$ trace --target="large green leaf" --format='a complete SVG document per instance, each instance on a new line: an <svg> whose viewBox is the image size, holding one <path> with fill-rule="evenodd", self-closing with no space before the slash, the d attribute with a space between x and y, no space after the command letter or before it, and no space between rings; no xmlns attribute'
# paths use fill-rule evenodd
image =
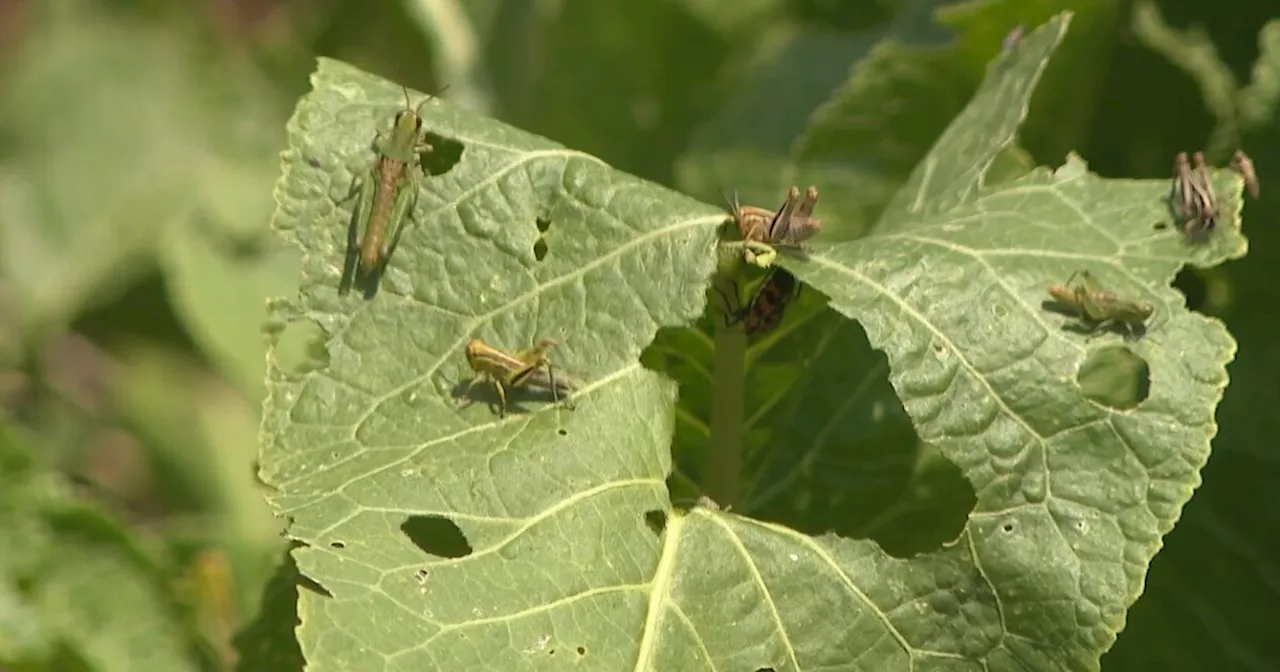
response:
<svg viewBox="0 0 1280 672"><path fill-rule="evenodd" d="M315 324L324 334L311 371L269 369L261 470L278 513L288 516L299 570L328 592L300 594L298 634L311 669L632 669L1095 669L1139 592L1147 564L1197 484L1234 344L1220 325L1187 312L1167 282L1182 263L1212 264L1240 254L1238 177L1216 177L1228 209L1212 244L1190 249L1167 223L1163 182L1112 182L1089 175L1079 159L995 185L987 171L1011 149L1036 81L1066 29L1065 16L1026 37L1019 48L995 61L977 96L940 139L867 239L815 247L809 261L783 261L886 351L889 379L930 454L941 455L966 477L978 504L956 542L900 560L871 542L803 531L710 508L673 509L666 491L673 421L690 413L658 375L639 369L635 359L659 327L689 326L702 311L720 210L613 171L592 157L436 103L423 107L427 129L462 148L460 161L426 180L414 218L373 299L338 292L350 207L343 199L353 174L372 162L369 142L402 102L398 87L325 59L291 122L274 226L303 249L301 295L274 304L275 332ZM1151 367L1150 397L1121 412L1084 399L1074 379L1090 350L1119 343L1114 333L1091 340L1062 328L1068 318L1041 309L1045 286L1087 266L1111 288L1157 304L1148 337L1128 346ZM458 409L452 397L470 376L460 350L474 336L513 351L542 336L562 339L556 361L587 382L571 412L524 394L510 416L499 421L480 404ZM832 439L850 447L875 432L876 417L902 408L860 410L864 393L883 401L882 360L867 356L794 383L786 414L767 422L809 426L801 446ZM851 325L826 332L831 352L870 352ZM874 442L916 450L912 437L880 435ZM752 501L769 483L753 481L743 511L768 508ZM827 320L838 319L811 297L805 309Z"/></svg>
<svg viewBox="0 0 1280 672"><path fill-rule="evenodd" d="M280 488L272 503L293 520L290 535L312 546L296 554L300 570L333 593L333 599L303 594L299 635L313 669L367 669L410 642L429 641L398 664L464 670L475 657L474 638L499 635L514 645L490 660L496 669L516 669L554 627L561 657L580 645L602 661L636 651L635 633L644 617L642 586L658 561L659 540L645 524L644 512L665 509L673 386L636 364L640 350L661 326L688 322L702 311L704 287L714 265L713 242L722 211L617 172L589 156L437 103L424 106L427 129L463 146L460 163L429 181L374 300L336 292L345 252L349 206L335 207L349 189L352 172L368 168L373 134L403 102L399 88L336 62L322 60L313 92L303 99L291 124L275 227L304 249L302 296L275 309L278 320L314 320L326 333L327 369L295 377L272 369L262 459L263 480ZM524 410L500 422L480 403L458 411L452 390L469 377L461 347L474 335L512 351L544 336L561 339L558 361L589 382L570 414L524 397ZM399 527L422 516L442 516L460 527L475 552L468 560L440 562L417 548ZM343 632L377 612L400 613L404 599L420 617L380 631ZM634 620L634 628L602 628L592 613ZM483 602L466 597L472 579L482 581ZM355 567L378 567L383 577L347 575ZM533 251L539 239L549 248L541 262Z"/></svg>
<svg viewBox="0 0 1280 672"><path fill-rule="evenodd" d="M1213 300L1206 302L1231 330L1241 349L1231 368L1232 380L1215 417L1222 430L1214 441L1214 455L1204 471L1205 481L1151 568L1143 596L1130 614L1127 630L1104 660L1107 669L1203 670L1208 669L1273 669L1280 652L1269 617L1280 595L1280 516L1264 513L1280 511L1280 455L1277 451L1280 418L1272 411L1280 405L1280 351L1275 346L1274 306L1280 303L1280 291L1272 279L1280 258L1280 231L1274 226L1256 226L1250 236L1250 254L1240 261L1215 269ZM1252 155L1267 190L1270 176L1280 175L1280 155L1267 149L1280 146L1280 128L1273 123L1253 126L1274 117L1280 100L1275 94L1280 58L1280 22L1272 21L1260 30L1260 54L1240 109L1254 131L1245 135L1243 145ZM1247 201L1244 210L1251 222L1275 222L1280 215L1280 204L1265 190L1260 201ZM1189 77L1213 68L1202 64L1186 68ZM1196 52L1203 59L1213 54Z"/></svg>

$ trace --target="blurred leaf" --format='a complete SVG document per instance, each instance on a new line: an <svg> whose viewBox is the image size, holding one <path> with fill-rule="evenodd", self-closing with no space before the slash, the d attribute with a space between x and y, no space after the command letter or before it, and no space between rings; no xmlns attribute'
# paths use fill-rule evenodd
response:
<svg viewBox="0 0 1280 672"><path fill-rule="evenodd" d="M55 476L38 471L26 456L25 449L14 445L7 434L0 437L0 571L4 588L0 592L0 663L7 665L51 665L46 669L68 669L69 658L89 671L131 670L196 670L172 609L162 590L161 572L154 560L126 531L89 506L73 500Z"/></svg>
<svg viewBox="0 0 1280 672"><path fill-rule="evenodd" d="M688 150L680 157L676 168L679 184L687 191L707 199L717 199L721 193L737 190L743 202L776 207L787 187L779 184L788 176L784 171L793 144L803 132L812 112L846 78L849 66L866 53L879 35L850 36L782 25L757 38L754 56L717 115L699 129Z"/></svg>
<svg viewBox="0 0 1280 672"><path fill-rule="evenodd" d="M597 0L566 0L557 3L511 2L500 19L489 55L496 91L503 97L500 117L649 179L669 183L672 159L682 150L688 134L699 118L701 108L713 101L712 79L725 54L726 42L675 2L602 3Z"/></svg>
<svg viewBox="0 0 1280 672"><path fill-rule="evenodd" d="M222 107L229 89L243 84L210 84L197 66L199 56L183 32L128 19L128 14L93 11L80 2L76 11L39 10L34 33L25 42L34 46L12 63L4 87L6 103L0 122L0 131L16 139L16 151L0 164L0 261L3 274L18 287L23 323L30 329L59 328L88 303L110 297L150 267L150 254L165 227L203 212L214 223L232 222L231 227L265 221L268 207L260 176L254 182L260 196L249 216L221 204L244 202L239 172L225 169L224 160L240 165L247 153L269 167L271 149L266 131L275 124L261 96L250 97L250 106ZM241 83L244 77L227 77L225 68L216 75L223 82Z"/></svg>
<svg viewBox="0 0 1280 672"><path fill-rule="evenodd" d="M1269 124L1276 118L1277 108L1280 103L1280 21L1272 21L1265 24L1259 34L1260 55L1254 67L1250 84L1240 91L1239 104L1241 117L1247 132Z"/></svg>
<svg viewBox="0 0 1280 672"><path fill-rule="evenodd" d="M196 341L215 363L254 399L261 399L264 391L262 385L266 348L260 329L266 318L267 297L295 294L299 258L295 251L278 249L235 249L224 236L218 236L206 227L190 225L169 228L161 250L161 258L172 303Z"/></svg>
<svg viewBox="0 0 1280 672"><path fill-rule="evenodd" d="M1218 121L1206 149L1210 158L1223 158L1233 151L1240 138L1240 122L1236 99L1237 84L1229 67L1221 60L1211 39L1201 30L1177 31L1166 24L1156 3L1151 0L1137 0L1133 10L1133 32L1145 45L1185 72L1199 86L1205 105Z"/></svg>
<svg viewBox="0 0 1280 672"><path fill-rule="evenodd" d="M753 24L760 18L778 14L783 8L784 0L678 0L677 4L683 5L689 13L707 25L731 39L748 33L743 29L747 25Z"/></svg>
<svg viewBox="0 0 1280 672"><path fill-rule="evenodd" d="M492 108L492 94L484 77L481 46L481 32L486 26L480 25L478 20L494 12L495 0L405 0L406 11L417 23L421 31L429 38L435 49L434 63L439 80L448 83L450 99L461 106L487 114Z"/></svg>

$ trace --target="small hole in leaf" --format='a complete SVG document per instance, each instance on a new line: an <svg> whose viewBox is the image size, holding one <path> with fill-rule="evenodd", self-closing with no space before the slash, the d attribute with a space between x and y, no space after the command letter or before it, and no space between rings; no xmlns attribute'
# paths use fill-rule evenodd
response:
<svg viewBox="0 0 1280 672"><path fill-rule="evenodd" d="M1011 533L1014 529L1014 524L1006 522L1002 527L1002 531L1006 533Z"/></svg>
<svg viewBox="0 0 1280 672"><path fill-rule="evenodd" d="M461 142L431 133L426 133L425 140L434 147L432 151L423 153L420 157L420 166L428 176L437 176L445 174L460 162L465 148Z"/></svg>
<svg viewBox="0 0 1280 672"><path fill-rule="evenodd" d="M465 557L472 553L472 549L461 531L453 521L439 516L411 516L399 527L419 549L433 556L455 559Z"/></svg>
<svg viewBox="0 0 1280 672"><path fill-rule="evenodd" d="M341 550L345 548L345 543L341 541L333 541L328 545L332 548Z"/></svg>
<svg viewBox="0 0 1280 672"><path fill-rule="evenodd" d="M1169 222L1162 220L1158 220L1151 225L1154 230L1163 230L1169 228Z"/></svg>
<svg viewBox="0 0 1280 672"><path fill-rule="evenodd" d="M535 258L538 261L542 261L546 256L548 249L548 247L544 239L540 238L534 243L533 249Z"/></svg>
<svg viewBox="0 0 1280 672"><path fill-rule="evenodd" d="M1150 381L1148 363L1125 346L1109 346L1091 351L1076 377L1084 397L1101 405L1117 410L1128 410L1134 408L1149 396Z"/></svg>
<svg viewBox="0 0 1280 672"><path fill-rule="evenodd" d="M545 234L549 229L551 225L551 220L547 218L539 217L536 220L536 225L539 232Z"/></svg>
<svg viewBox="0 0 1280 672"><path fill-rule="evenodd" d="M582 646L578 646L576 649L577 654L580 656L584 656L586 653L586 648Z"/></svg>
<svg viewBox="0 0 1280 672"><path fill-rule="evenodd" d="M666 516L664 512L657 510L652 510L644 513L645 522L649 529L658 535L661 535L665 528L666 520Z"/></svg>
<svg viewBox="0 0 1280 672"><path fill-rule="evenodd" d="M568 433L566 429L562 428L558 428L557 433L561 436L567 436Z"/></svg>

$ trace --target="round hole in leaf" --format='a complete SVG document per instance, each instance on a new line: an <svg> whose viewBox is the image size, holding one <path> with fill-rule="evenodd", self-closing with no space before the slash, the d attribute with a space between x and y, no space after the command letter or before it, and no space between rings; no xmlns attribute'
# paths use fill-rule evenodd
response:
<svg viewBox="0 0 1280 672"><path fill-rule="evenodd" d="M1078 373L1077 380L1083 395L1088 399L1106 407L1118 410L1129 410L1141 403L1149 394L1149 368L1147 362L1124 346L1109 346L1092 351Z"/></svg>

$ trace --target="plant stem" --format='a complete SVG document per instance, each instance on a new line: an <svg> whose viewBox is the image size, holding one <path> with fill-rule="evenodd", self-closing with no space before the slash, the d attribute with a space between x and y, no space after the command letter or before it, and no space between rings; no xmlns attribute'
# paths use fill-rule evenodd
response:
<svg viewBox="0 0 1280 672"><path fill-rule="evenodd" d="M726 327L721 322L716 329L714 338L713 389L710 430L710 444L703 470L704 492L724 510L734 506L738 497L743 439L746 335L741 326Z"/></svg>

